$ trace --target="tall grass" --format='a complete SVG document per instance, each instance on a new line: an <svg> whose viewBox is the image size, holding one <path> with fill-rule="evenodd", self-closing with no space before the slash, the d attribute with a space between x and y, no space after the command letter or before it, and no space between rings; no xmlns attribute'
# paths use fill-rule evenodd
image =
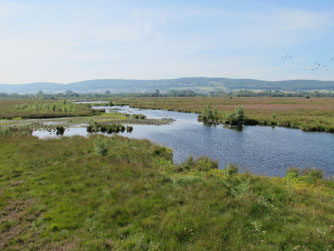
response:
<svg viewBox="0 0 334 251"><path fill-rule="evenodd" d="M43 100L16 100L7 99L3 100L0 100L0 119L12 119L16 118L31 119L51 118L66 117L89 116L101 113L101 111L92 110L91 106L87 104L77 104L64 100L58 100L53 101Z"/></svg>

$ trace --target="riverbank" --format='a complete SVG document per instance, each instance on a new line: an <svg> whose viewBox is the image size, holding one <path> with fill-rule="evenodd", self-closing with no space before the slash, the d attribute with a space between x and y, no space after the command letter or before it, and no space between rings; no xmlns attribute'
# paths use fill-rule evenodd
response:
<svg viewBox="0 0 334 251"><path fill-rule="evenodd" d="M259 125L278 126L300 129L306 131L313 131L334 133L334 98L266 98L220 98L198 97L192 98L129 98L113 99L114 104L127 104L133 107L147 109L159 109L173 111L196 113L201 114L204 110L209 101L213 109L217 109L219 116L223 118L226 113L231 113L236 108L240 106L244 108L246 116L254 123Z"/></svg>
<svg viewBox="0 0 334 251"><path fill-rule="evenodd" d="M204 158L195 161L190 159L181 165L176 165L171 161L171 150L153 144L146 140L137 140L116 136L109 138L96 136L63 138L56 140L40 140L34 137L14 134L10 137L0 137L0 245L1 249L85 249L190 250L199 249L222 250L226 249L249 250L277 250L281 249L296 250L320 250L333 249L334 220L333 181L321 179L321 172L312 169L303 173L292 169L285 178L271 178L237 173L233 166L219 171L216 163Z"/></svg>

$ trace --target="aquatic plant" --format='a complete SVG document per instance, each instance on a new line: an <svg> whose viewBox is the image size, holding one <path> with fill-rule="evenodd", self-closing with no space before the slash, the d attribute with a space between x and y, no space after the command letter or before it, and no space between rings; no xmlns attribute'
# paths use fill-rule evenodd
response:
<svg viewBox="0 0 334 251"><path fill-rule="evenodd" d="M136 119L146 119L146 116L142 114L133 114L132 117Z"/></svg>
<svg viewBox="0 0 334 251"><path fill-rule="evenodd" d="M127 126L126 129L127 132L131 133L133 131L133 127L131 126Z"/></svg>
<svg viewBox="0 0 334 251"><path fill-rule="evenodd" d="M65 131L65 130L64 126L57 126L56 129L56 134L59 135L63 135Z"/></svg>

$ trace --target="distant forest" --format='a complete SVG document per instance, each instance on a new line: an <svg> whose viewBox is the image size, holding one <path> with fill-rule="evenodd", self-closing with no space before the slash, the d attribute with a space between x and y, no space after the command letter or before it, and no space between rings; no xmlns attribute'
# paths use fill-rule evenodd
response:
<svg viewBox="0 0 334 251"><path fill-rule="evenodd" d="M69 90L62 93L50 94L44 93L42 90L35 94L0 93L0 99L68 99L86 99L103 98L136 97L200 97L198 96L207 97L227 97L231 98L236 97L303 97L307 98L316 97L334 97L334 92L330 91L323 92L317 91L308 91L286 92L281 91L277 90L274 91L270 90L262 91L242 90L225 92L223 91L213 91L206 93L200 93L190 90L171 90L165 93L161 93L158 89L153 92L139 93L113 94L109 91L105 91L104 93L77 93Z"/></svg>

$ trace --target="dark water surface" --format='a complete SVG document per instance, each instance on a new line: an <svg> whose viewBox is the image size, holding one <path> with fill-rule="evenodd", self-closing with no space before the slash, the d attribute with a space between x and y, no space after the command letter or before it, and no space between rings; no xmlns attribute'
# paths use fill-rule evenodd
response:
<svg viewBox="0 0 334 251"><path fill-rule="evenodd" d="M238 131L227 128L220 127L207 127L198 122L196 114L183 113L158 110L144 110L125 107L116 107L121 109L120 112L143 114L152 119L172 118L176 121L169 125L153 126L155 125L133 125L134 129L132 133L121 133L119 134L130 138L145 139L149 139L156 143L166 146L174 150L174 162L179 163L185 160L190 155L197 157L205 155L219 162L220 168L224 168L229 163L233 163L253 174L260 174L272 176L284 176L287 168L292 165L298 167L317 167L325 170L327 176L334 175L334 134L311 132L303 132L302 130L290 129L281 127L249 126L244 126L242 131ZM80 135L88 135L85 128L70 128L65 131L65 136ZM54 133L49 133L45 131L37 131L33 134L42 138L49 137L55 137ZM103 107L107 109L111 107Z"/></svg>

